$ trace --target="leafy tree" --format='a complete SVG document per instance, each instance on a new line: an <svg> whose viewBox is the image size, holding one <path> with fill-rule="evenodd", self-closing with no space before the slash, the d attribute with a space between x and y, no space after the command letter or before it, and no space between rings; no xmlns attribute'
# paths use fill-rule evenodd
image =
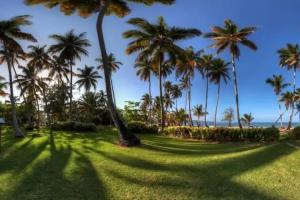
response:
<svg viewBox="0 0 300 200"><path fill-rule="evenodd" d="M60 85L64 84L64 80L66 80L66 82L69 82L68 74L70 73L70 69L69 68L65 61L57 56L53 56L49 69L49 77L56 79L58 84Z"/></svg>
<svg viewBox="0 0 300 200"><path fill-rule="evenodd" d="M266 83L270 85L273 89L276 96L277 96L279 108L279 118L281 122L281 128L283 125L283 118L282 120L283 114L281 110L281 106L280 101L281 96L280 95L283 89L284 89L290 85L289 83L285 83L283 78L282 75L273 75L273 77L266 80Z"/></svg>
<svg viewBox="0 0 300 200"><path fill-rule="evenodd" d="M85 91L90 91L90 90L92 86L95 90L96 88L99 77L100 79L101 77L98 72L99 71L94 70L94 67L90 67L86 65L83 69L78 68L79 74L78 72L77 76L80 79L75 83L79 85L79 89L82 87L84 87Z"/></svg>
<svg viewBox="0 0 300 200"><path fill-rule="evenodd" d="M177 112L178 109L178 98L182 97L182 92L179 86L179 85L176 84L172 86L170 93L173 99L175 99L175 108Z"/></svg>
<svg viewBox="0 0 300 200"><path fill-rule="evenodd" d="M193 114L197 117L198 123L197 121L198 125L199 127L201 123L200 121L202 116L208 115L207 114L204 110L202 105L197 105L195 106L194 106L193 110Z"/></svg>
<svg viewBox="0 0 300 200"><path fill-rule="evenodd" d="M185 29L174 27L169 27L166 23L163 17L159 17L157 23L153 24L146 20L141 18L134 18L129 20L128 23L136 27L137 28L127 31L123 34L125 38L129 38L132 39L127 48L126 51L129 54L135 53L139 53L137 60L142 60L146 58L151 58L152 65L156 70L158 74L159 84L160 97L161 119L161 129L163 130L165 123L164 109L163 94L163 85L162 80L163 76L162 71L163 68L167 68L164 63L168 66L176 62L176 58L184 56L184 51L175 42L198 36L202 33L196 29ZM168 64L164 62L168 60Z"/></svg>
<svg viewBox="0 0 300 200"><path fill-rule="evenodd" d="M223 121L228 121L228 127L231 127L232 125L232 120L233 122L235 115L234 117L234 112L233 108L229 108L225 110L224 114Z"/></svg>
<svg viewBox="0 0 300 200"><path fill-rule="evenodd" d="M148 119L147 119L150 123L151 125L152 117L151 112L152 98L150 94L145 94L142 96L141 103L141 109L146 111L145 114L148 110L149 115L148 113Z"/></svg>
<svg viewBox="0 0 300 200"><path fill-rule="evenodd" d="M237 117L238 123L240 128L243 128L240 120L239 103L238 87L236 63L236 59L239 59L240 55L240 49L239 44L249 48L253 50L257 50L256 44L247 38L258 29L255 27L245 27L241 29L232 21L228 19L224 23L224 27L214 26L212 28L212 32L206 34L205 36L212 39L214 43L212 46L217 49L217 54L227 49L228 49L231 55L232 61L232 66L234 82L235 100L236 101Z"/></svg>
<svg viewBox="0 0 300 200"><path fill-rule="evenodd" d="M291 91L287 91L281 94L281 98L280 101L283 102L284 102L286 110L289 110L291 108L292 110L294 106L293 101L294 103L294 93L290 92Z"/></svg>
<svg viewBox="0 0 300 200"><path fill-rule="evenodd" d="M28 14L23 16L17 16L12 18L8 20L4 20L0 21L0 44L2 45L9 74L10 99L12 106L12 122L16 137L23 137L24 135L20 129L19 126L16 114L16 109L14 93L13 84L12 69L13 61L12 57L13 53L24 53L22 46L18 43L20 39L21 40L25 40L35 42L36 40L31 34L25 32L21 30L25 26L31 25Z"/></svg>
<svg viewBox="0 0 300 200"><path fill-rule="evenodd" d="M182 108L176 111L175 112L175 118L177 122L177 125L182 126L184 124L186 124L186 122L189 117L188 113L187 115L184 109Z"/></svg>
<svg viewBox="0 0 300 200"><path fill-rule="evenodd" d="M288 70L293 69L293 93L297 92L296 91L296 71L299 66L300 62L300 51L299 46L298 44L294 45L290 44L287 44L286 48L281 48L283 49L278 50L278 52L280 59L280 66L282 67L286 67ZM294 114L294 108L295 106L293 101L292 103L293 105L291 106L292 112L291 110L290 118L288 126L288 129L290 129L292 125L292 122Z"/></svg>
<svg viewBox="0 0 300 200"><path fill-rule="evenodd" d="M0 77L0 97L4 97L8 95L7 94L5 91L7 88L7 83L3 81L5 81L5 78L1 76Z"/></svg>
<svg viewBox="0 0 300 200"><path fill-rule="evenodd" d="M27 64L28 66L32 66L38 70L48 69L50 67L51 63L51 58L46 49L46 46L41 46L43 47L30 45L28 48L30 50L28 54L27 52L27 58L29 59Z"/></svg>
<svg viewBox="0 0 300 200"><path fill-rule="evenodd" d="M246 124L247 124L248 128L249 127L253 126L251 125L253 120L254 120L254 118L251 113L247 114L244 114L242 118L241 119L242 122Z"/></svg>

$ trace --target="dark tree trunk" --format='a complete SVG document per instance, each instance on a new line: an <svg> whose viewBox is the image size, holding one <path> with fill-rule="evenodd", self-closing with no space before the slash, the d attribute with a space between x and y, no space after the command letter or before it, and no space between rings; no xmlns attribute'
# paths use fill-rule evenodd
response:
<svg viewBox="0 0 300 200"><path fill-rule="evenodd" d="M282 129L283 125L282 112L280 101L280 97L279 94L277 98L278 98L279 112L279 117L281 126L280 126Z"/></svg>
<svg viewBox="0 0 300 200"><path fill-rule="evenodd" d="M71 120L74 120L73 115L73 99L72 101L73 97L73 68L72 64L73 66L73 61L71 60L69 61L70 73L70 97L69 110L70 114L69 116Z"/></svg>
<svg viewBox="0 0 300 200"><path fill-rule="evenodd" d="M292 126L292 122L294 113L294 107L295 107L294 103L294 99L293 97L292 104L292 110L289 121L288 128L286 129L290 130ZM294 66L293 81L293 94L295 94L296 88L296 72L297 66Z"/></svg>
<svg viewBox="0 0 300 200"><path fill-rule="evenodd" d="M152 99L151 84L151 76L150 74L149 81L149 96L150 100L149 104L150 102L149 107L149 121L151 126L152 122Z"/></svg>
<svg viewBox="0 0 300 200"><path fill-rule="evenodd" d="M217 124L217 115L219 102L220 92L220 82L218 85L217 98L217 100L215 112L214 121L214 125L216 128Z"/></svg>
<svg viewBox="0 0 300 200"><path fill-rule="evenodd" d="M116 107L115 91L114 90L113 81L112 83L111 72L110 75L110 81L112 90L113 102Z"/></svg>
<svg viewBox="0 0 300 200"><path fill-rule="evenodd" d="M189 109L189 120L190 126L193 126L192 112L191 109L191 82L189 78L188 82L189 81L188 85L189 84L188 88L189 87L188 91L188 95Z"/></svg>
<svg viewBox="0 0 300 200"><path fill-rule="evenodd" d="M235 99L236 103L237 117L239 128L242 129L242 126L240 118L239 103L238 87L237 79L236 68L234 55L232 55L232 67L234 78L234 85Z"/></svg>
<svg viewBox="0 0 300 200"><path fill-rule="evenodd" d="M163 131L165 124L164 106L163 92L162 79L162 75L161 62L161 58L159 61L159 83L160 99L160 106L161 122L161 131Z"/></svg>
<svg viewBox="0 0 300 200"><path fill-rule="evenodd" d="M113 102L111 87L110 80L111 80L110 75L110 71L108 63L108 58L106 50L102 24L103 24L103 20L106 12L109 5L109 0L105 0L107 1L101 1L100 6L100 11L98 15L97 24L97 28L96 26L97 31L99 44L103 61L104 71L105 87L106 85L107 101L108 105L111 115L113 121L115 125L118 130L119 136L119 141L120 145L125 146L135 146L140 144L140 139L135 136L134 134L130 133L127 132L127 128L126 127L120 118L118 114L115 106Z"/></svg>
<svg viewBox="0 0 300 200"><path fill-rule="evenodd" d="M16 113L16 108L14 94L13 83L11 67L11 60L7 49L5 44L4 43L5 58L7 63L9 75L9 79L10 93L10 97L12 109L12 125L15 132L15 137L24 137L24 135L19 126Z"/></svg>
<svg viewBox="0 0 300 200"><path fill-rule="evenodd" d="M209 80L207 76L207 71L206 74L206 92L205 107L205 111L204 122L206 127L208 127L207 120L207 115L208 111L207 113L208 99L208 91L209 87L208 89L209 81Z"/></svg>

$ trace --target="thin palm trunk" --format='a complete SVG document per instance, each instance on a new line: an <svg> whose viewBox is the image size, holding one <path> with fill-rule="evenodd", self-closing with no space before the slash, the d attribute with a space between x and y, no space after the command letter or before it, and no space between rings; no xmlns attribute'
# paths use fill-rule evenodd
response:
<svg viewBox="0 0 300 200"><path fill-rule="evenodd" d="M24 135L21 130L18 123L16 113L16 108L14 94L13 83L11 67L11 62L8 51L5 44L4 45L5 57L7 64L9 75L9 79L10 93L10 97L12 108L12 122L13 128L15 132L15 136L18 137L24 137Z"/></svg>
<svg viewBox="0 0 300 200"><path fill-rule="evenodd" d="M208 91L209 87L208 89L209 81L209 80L207 76L207 71L206 73L206 93L205 108L205 112L206 114L207 112L208 100ZM204 119L206 128L207 126L208 128L207 119L207 114L206 115L205 113Z"/></svg>
<svg viewBox="0 0 300 200"><path fill-rule="evenodd" d="M232 67L234 78L234 85L235 99L236 103L237 117L239 128L242 129L242 126L240 118L239 103L238 87L237 79L236 68L235 59L233 54L232 57Z"/></svg>
<svg viewBox="0 0 300 200"><path fill-rule="evenodd" d="M116 106L116 102L114 89L112 79L110 74L110 80L112 92L113 100L114 105Z"/></svg>
<svg viewBox="0 0 300 200"><path fill-rule="evenodd" d="M189 109L189 116L190 126L193 126L192 114L191 107L191 82L189 78L188 82L189 80L189 88L188 95Z"/></svg>
<svg viewBox="0 0 300 200"><path fill-rule="evenodd" d="M150 100L149 105L149 120L151 126L152 123L152 100L151 85L151 74L149 77L149 96Z"/></svg>
<svg viewBox="0 0 300 200"><path fill-rule="evenodd" d="M135 135L127 133L127 129L117 113L116 108L113 102L112 95L110 80L110 72L107 53L106 50L104 37L103 32L103 20L110 2L110 0L105 0L107 1L100 1L100 10L98 15L96 28L97 30L98 40L102 56L104 69L104 76L106 89L107 97L107 101L111 116L115 125L118 130L119 138L120 145L125 146L133 146L138 145L140 144L140 140Z"/></svg>
<svg viewBox="0 0 300 200"><path fill-rule="evenodd" d="M215 112L214 121L214 125L216 128L217 124L217 115L219 102L220 92L220 83L218 83L217 99L217 100Z"/></svg>
<svg viewBox="0 0 300 200"><path fill-rule="evenodd" d="M72 121L73 119L73 101L72 103L73 95L73 68L72 64L73 64L71 60L70 61L69 65L70 69L70 102L69 104L70 114L69 116Z"/></svg>
<svg viewBox="0 0 300 200"><path fill-rule="evenodd" d="M164 108L163 92L162 79L162 71L161 66L162 62L161 64L161 58L159 61L159 83L160 99L160 105L161 111L160 109L161 115L161 131L163 131L165 124Z"/></svg>
<svg viewBox="0 0 300 200"><path fill-rule="evenodd" d="M278 94L278 98L279 112L280 122L281 126L280 126L282 129L283 125L282 112L280 101L280 97Z"/></svg>
<svg viewBox="0 0 300 200"><path fill-rule="evenodd" d="M292 127L292 123L294 112L294 106L295 108L294 102L294 98L293 98L291 103L292 109L289 122L288 126L288 130ZM296 72L297 66L294 66L293 81L293 94L295 94L296 88Z"/></svg>

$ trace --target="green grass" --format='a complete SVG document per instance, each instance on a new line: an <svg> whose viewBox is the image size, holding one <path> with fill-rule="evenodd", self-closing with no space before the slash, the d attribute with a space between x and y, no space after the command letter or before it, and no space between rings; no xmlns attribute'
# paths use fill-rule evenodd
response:
<svg viewBox="0 0 300 200"><path fill-rule="evenodd" d="M30 134L24 139L15 139L6 131L4 138L4 151L0 156L0 200L9 200L105 200L118 199L122 200L165 199L175 200L224 199L236 200L247 199L279 200L290 199L300 199L300 150L287 145L285 141L274 144L265 145L255 144L209 144L201 142L180 140L151 135L141 135L143 146L132 148L123 148L116 145L117 137L115 131L107 129L94 133L86 134L55 132L51 134L46 129L41 133L41 137L34 137ZM300 145L300 141L293 144Z"/></svg>

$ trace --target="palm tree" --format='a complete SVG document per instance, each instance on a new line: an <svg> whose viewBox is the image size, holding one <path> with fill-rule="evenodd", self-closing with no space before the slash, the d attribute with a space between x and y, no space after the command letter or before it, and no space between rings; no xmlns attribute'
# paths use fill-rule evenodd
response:
<svg viewBox="0 0 300 200"><path fill-rule="evenodd" d="M110 72L110 80L111 88L114 104L116 104L115 94L112 80L112 72L114 72L114 73L119 69L122 64L123 66L123 63L119 61L117 61L114 55L114 54L110 53L112 54L109 54L108 59L108 64ZM101 64L97 67L104 72L104 60L102 58L98 58L95 60Z"/></svg>
<svg viewBox="0 0 300 200"><path fill-rule="evenodd" d="M185 90L186 95L185 100L185 107L184 109L186 113L187 111L187 107L189 100L189 93L190 93L189 91L192 86L192 84L191 86L189 80L188 76L183 76L180 80L179 86L180 90ZM192 121L190 113L189 114L189 120L191 126L191 121Z"/></svg>
<svg viewBox="0 0 300 200"><path fill-rule="evenodd" d="M290 44L287 44L286 48L283 48L279 50L278 51L280 59L280 66L282 67L286 67L288 70L293 69L294 73L293 74L293 93L297 92L296 91L296 71L299 66L300 60L300 51L299 46L298 44L294 45ZM294 112L294 103L292 103L292 111L290 117L289 123L288 125L288 129L290 129L292 125L292 123Z"/></svg>
<svg viewBox="0 0 300 200"><path fill-rule="evenodd" d="M30 51L31 52L27 53L27 57L29 60L27 64L27 65L32 66L33 66L39 70L47 69L50 67L51 63L51 58L46 49L46 45L41 47L37 46L29 45L28 48Z"/></svg>
<svg viewBox="0 0 300 200"><path fill-rule="evenodd" d="M149 115L148 113L148 119L147 119L150 124L151 124L152 117L151 112L152 98L150 94L145 94L144 96L143 94L141 101L142 101L141 103L141 107L145 109L146 111L148 107L149 110L148 111Z"/></svg>
<svg viewBox="0 0 300 200"><path fill-rule="evenodd" d="M281 110L280 97L281 99L280 95L283 89L284 89L290 85L291 84L285 83L284 82L284 77L283 79L282 75L273 75L273 77L266 80L266 83L270 85L273 89L276 96L277 96L279 108L279 118L281 122L281 127L283 127L283 118L282 120L283 114Z"/></svg>
<svg viewBox="0 0 300 200"><path fill-rule="evenodd" d="M98 71L94 70L94 67L90 67L86 65L85 65L84 69L79 69L81 68L76 69L80 72L77 75L77 77L80 79L74 84L78 84L79 85L79 89L82 87L84 87L85 91L90 91L90 90L92 86L95 90L97 85L98 80L96 79L103 78L99 75Z"/></svg>
<svg viewBox="0 0 300 200"><path fill-rule="evenodd" d="M57 56L53 56L49 69L49 77L56 79L58 81L58 85L62 85L64 82L64 78L68 83L69 81L68 75L70 72L70 70L68 66L65 61L61 59Z"/></svg>
<svg viewBox="0 0 300 200"><path fill-rule="evenodd" d="M73 116L72 102L73 94L73 65L75 64L76 60L81 60L82 55L87 56L89 52L85 49L90 46L89 42L86 38L86 33L82 33L78 35L75 34L73 30L72 30L63 35L61 35L55 34L48 36L56 42L54 44L50 46L49 50L51 53L59 55L59 59L65 60L69 67L70 71L70 117L72 120Z"/></svg>
<svg viewBox="0 0 300 200"><path fill-rule="evenodd" d="M182 76L188 80L186 80L187 84L188 94L189 114L190 124L192 127L193 123L192 117L191 98L191 93L192 85L191 81L192 81L195 75L195 69L199 67L200 61L200 52L195 52L193 48L192 47L188 47L185 52L185 56L183 60L181 60L179 59L176 66L177 66L177 70L176 73L177 77Z"/></svg>
<svg viewBox="0 0 300 200"><path fill-rule="evenodd" d="M148 117L151 122L152 114L152 99L151 84L151 75L153 71L152 65L150 60L147 58L136 62L134 67L137 69L136 75L140 77L140 79L144 81L148 81L149 91L149 99L151 99L151 101L148 102L151 103L147 106L149 106L149 115Z"/></svg>
<svg viewBox="0 0 300 200"><path fill-rule="evenodd" d="M181 108L182 109L180 109L176 111L175 112L175 117L178 125L183 126L181 125L186 124L187 117L188 118L190 117L186 114L185 110Z"/></svg>
<svg viewBox="0 0 300 200"><path fill-rule="evenodd" d="M193 112L194 110L193 114L197 117L198 123L197 121L198 125L199 127L201 123L200 121L201 117L206 115L207 113L203 110L203 106L201 105L196 105L195 107L194 105Z"/></svg>
<svg viewBox="0 0 300 200"><path fill-rule="evenodd" d="M294 104L293 106L294 98L294 93L293 93L289 91L286 92L281 94L281 96L280 101L283 102L284 102L286 110L289 110L291 107L293 110Z"/></svg>
<svg viewBox="0 0 300 200"><path fill-rule="evenodd" d="M60 5L61 11L68 15L72 14L77 11L82 17L87 17L95 13L99 14L98 15L97 20L97 26L98 39L101 52L104 63L104 72L105 82L108 104L113 120L115 125L119 131L119 138L121 146L134 146L140 144L140 140L132 133L128 133L126 128L123 122L120 118L114 105L111 91L110 78L110 72L103 31L103 26L104 17L108 15L114 14L120 17L123 17L129 14L131 10L128 6L129 2L137 3L141 3L147 5L151 5L155 3L160 3L170 5L175 1L173 0L145 0L141 1L131 0L87 0L83 3L78 1L68 0L57 0L54 2L51 0L25 0L27 5L42 4L49 8Z"/></svg>
<svg viewBox="0 0 300 200"><path fill-rule="evenodd" d="M3 47L4 52L9 74L10 97L12 107L12 111L13 127L15 132L15 136L18 137L23 137L24 135L20 129L19 126L17 119L14 92L13 86L12 69L13 62L12 58L12 54L15 53L24 53L22 46L18 43L18 40L25 40L34 42L37 40L30 34L22 31L21 28L25 26L31 25L31 22L28 15L23 15L25 16L17 16L7 20L0 21L0 43Z"/></svg>
<svg viewBox="0 0 300 200"><path fill-rule="evenodd" d="M148 21L144 19L138 18L129 19L128 23L135 26L137 28L125 32L123 37L132 39L127 48L126 51L129 54L135 53L139 53L137 60L142 60L146 58L151 58L152 66L154 66L158 74L159 84L161 111L161 129L163 130L165 123L164 109L162 85L163 72L163 68L167 68L163 63L168 60L167 66L172 66L178 56L183 58L184 52L176 43L178 41L198 36L202 33L196 29L185 29L174 27L169 27L164 21L163 17L158 17L158 23L152 24Z"/></svg>
<svg viewBox="0 0 300 200"><path fill-rule="evenodd" d="M206 79L205 102L205 112L209 112L207 110L208 104L209 80L209 71L210 71L213 59L213 55L209 54L207 55L202 55L200 58L200 64L198 68L202 76L202 77ZM204 122L206 127L208 127L207 120L207 115L205 115L204 118Z"/></svg>
<svg viewBox="0 0 300 200"><path fill-rule="evenodd" d="M233 108L230 108L226 109L224 113L224 117L223 119L224 121L228 121L228 127L231 127L232 126L232 122L234 119L234 112Z"/></svg>
<svg viewBox="0 0 300 200"><path fill-rule="evenodd" d="M211 46L217 49L217 54L227 49L229 50L231 55L232 61L232 66L234 82L235 102L236 100L237 118L240 129L242 126L240 119L239 104L238 86L236 64L235 60L240 58L240 50L239 45L242 45L248 47L253 50L257 50L257 46L253 42L248 39L249 36L257 30L256 27L247 27L240 29L238 27L235 23L230 20L225 20L224 24L224 28L217 26L212 27L212 32L206 34L206 38L211 38L215 43Z"/></svg>
<svg viewBox="0 0 300 200"><path fill-rule="evenodd" d="M5 81L5 78L1 76L0 77L0 97L4 97L8 94L4 91L7 89L7 83L2 81Z"/></svg>
<svg viewBox="0 0 300 200"><path fill-rule="evenodd" d="M166 93L164 96L164 106L166 110L167 113L169 110L170 109L172 109L174 105L174 102L170 95L171 94Z"/></svg>
<svg viewBox="0 0 300 200"><path fill-rule="evenodd" d="M210 79L210 81L218 85L217 94L217 101L215 111L214 121L214 125L216 128L217 114L219 102L220 92L221 83L222 79L226 85L228 81L230 78L228 65L231 63L227 63L222 59L214 59L211 64L211 67L209 71L208 72L208 76Z"/></svg>
<svg viewBox="0 0 300 200"><path fill-rule="evenodd" d="M173 99L175 99L175 108L177 112L178 109L178 98L182 97L182 91L180 89L179 85L176 84L172 86L170 93Z"/></svg>
<svg viewBox="0 0 300 200"><path fill-rule="evenodd" d="M246 123L248 127L249 127L253 126L251 125L253 120L254 120L254 118L251 113L247 114L244 114L242 118L241 117L241 121L245 123L245 125Z"/></svg>

